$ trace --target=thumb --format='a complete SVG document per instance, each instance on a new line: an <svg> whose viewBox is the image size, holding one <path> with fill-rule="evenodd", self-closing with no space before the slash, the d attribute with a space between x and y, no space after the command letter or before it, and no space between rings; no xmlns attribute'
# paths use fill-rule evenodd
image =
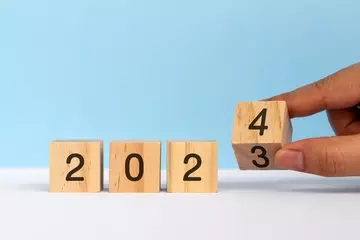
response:
<svg viewBox="0 0 360 240"><path fill-rule="evenodd" d="M352 135L350 136L343 136L329 137L306 139L291 143L286 145L275 154L275 163L278 167L322 176L327 177L358 176L360 176L360 149L359 145L360 141L360 135Z"/></svg>

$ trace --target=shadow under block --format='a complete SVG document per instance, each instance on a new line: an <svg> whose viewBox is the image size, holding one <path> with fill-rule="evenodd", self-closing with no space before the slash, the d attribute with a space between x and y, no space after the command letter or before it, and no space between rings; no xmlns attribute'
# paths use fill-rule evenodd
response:
<svg viewBox="0 0 360 240"><path fill-rule="evenodd" d="M274 154L285 144L291 142L292 136L292 126L289 118L287 104L283 101L259 101L257 102L241 102L237 104L235 115L232 137L232 145L234 153L240 169L245 170L281 170L274 164Z"/></svg>
<svg viewBox="0 0 360 240"><path fill-rule="evenodd" d="M109 183L109 192L145 192L149 193L154 192L160 192L161 154L161 145L160 141L146 141L142 142L122 141L113 141L110 145Z"/></svg>
<svg viewBox="0 0 360 240"><path fill-rule="evenodd" d="M181 193L190 192L197 193L212 193L218 191L218 146L216 141L206 141L202 142L198 141L183 141L179 142L175 141L169 141L167 148L167 191L173 193Z"/></svg>
<svg viewBox="0 0 360 240"><path fill-rule="evenodd" d="M54 141L50 143L50 192L100 192L103 188L103 142L94 140L86 141Z"/></svg>

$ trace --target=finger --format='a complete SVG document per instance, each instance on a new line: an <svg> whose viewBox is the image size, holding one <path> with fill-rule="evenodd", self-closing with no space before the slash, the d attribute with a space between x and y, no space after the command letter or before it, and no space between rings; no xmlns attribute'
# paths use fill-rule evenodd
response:
<svg viewBox="0 0 360 240"><path fill-rule="evenodd" d="M285 146L275 154L275 164L282 168L318 175L328 177L353 176L360 176L360 148L358 147L360 139L360 135L351 135L349 136L343 136L324 138L307 139L291 143Z"/></svg>
<svg viewBox="0 0 360 240"><path fill-rule="evenodd" d="M285 93L266 99L274 101L283 100L287 102L290 117L300 117L312 115L326 109L328 110L346 108L352 107L356 105L360 102L360 63L357 63L341 70L318 81L301 87L289 92Z"/></svg>
<svg viewBox="0 0 360 240"><path fill-rule="evenodd" d="M359 134L360 132L360 111L355 107L356 108L351 108L336 110L328 110L327 113L330 124L336 135L346 135Z"/></svg>

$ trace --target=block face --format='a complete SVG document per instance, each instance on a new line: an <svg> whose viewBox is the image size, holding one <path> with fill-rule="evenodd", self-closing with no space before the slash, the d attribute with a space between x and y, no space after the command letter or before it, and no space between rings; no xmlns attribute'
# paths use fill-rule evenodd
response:
<svg viewBox="0 0 360 240"><path fill-rule="evenodd" d="M238 162L239 168L242 170L280 170L274 163L273 158L275 154L281 147L281 143L261 144L257 144L244 144L233 147L236 158Z"/></svg>
<svg viewBox="0 0 360 240"><path fill-rule="evenodd" d="M218 191L218 146L216 141L202 141L204 142L196 141L169 141L167 148L167 191L172 193L199 192L197 193L206 192L210 193Z"/></svg>
<svg viewBox="0 0 360 240"><path fill-rule="evenodd" d="M161 141L146 141L142 142L138 141L113 141L110 145L109 183L109 192L160 192L161 151Z"/></svg>
<svg viewBox="0 0 360 240"><path fill-rule="evenodd" d="M285 112L287 112L286 102L280 101L260 101L258 102L243 102L238 104L236 109L233 129L232 142L233 144L256 143L278 143L282 142L285 119ZM263 130L259 129L263 125Z"/></svg>
<svg viewBox="0 0 360 240"><path fill-rule="evenodd" d="M103 141L69 141L54 141L50 143L50 192L100 192L103 188Z"/></svg>
<svg viewBox="0 0 360 240"><path fill-rule="evenodd" d="M291 142L292 138L292 126L289 117L286 102L282 101L260 101L258 102L242 102L238 104L235 113L232 138L232 146L240 169L245 170L278 170L274 163L274 154L285 144Z"/></svg>

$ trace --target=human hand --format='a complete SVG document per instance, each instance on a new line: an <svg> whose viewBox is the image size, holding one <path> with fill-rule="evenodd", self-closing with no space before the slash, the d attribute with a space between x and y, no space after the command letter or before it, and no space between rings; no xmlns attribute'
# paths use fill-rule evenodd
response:
<svg viewBox="0 0 360 240"><path fill-rule="evenodd" d="M337 136L306 139L287 144L275 154L275 164L282 168L328 177L355 176L360 176L360 108L356 107L360 104L360 62L345 68L314 83L301 87L290 92L284 93L265 100L282 100L286 101L288 107L290 118L309 116L324 110L327 112L328 119L332 128Z"/></svg>

